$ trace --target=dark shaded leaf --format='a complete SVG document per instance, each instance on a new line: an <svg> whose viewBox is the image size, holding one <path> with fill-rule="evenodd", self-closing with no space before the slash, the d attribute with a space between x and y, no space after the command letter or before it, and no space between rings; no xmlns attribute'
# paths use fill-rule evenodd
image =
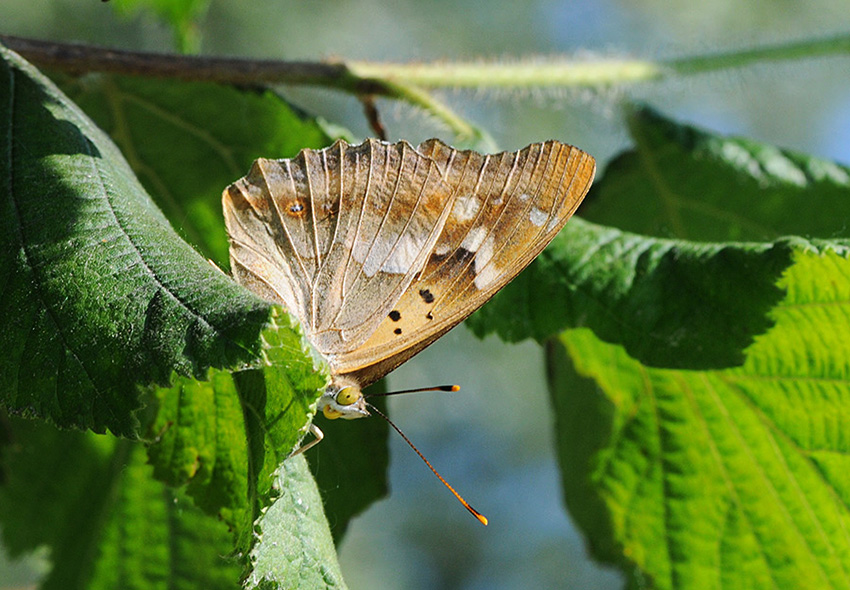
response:
<svg viewBox="0 0 850 590"><path fill-rule="evenodd" d="M510 342L532 337L540 341L568 327L588 326L605 341L622 344L630 354L647 365L697 369L739 365L743 360L743 350L772 325L767 313L784 295L775 284L790 262L793 240L781 240L774 244L701 244L644 237L594 225L574 218L536 261L477 314L469 324L480 335L494 331Z"/></svg>
<svg viewBox="0 0 850 590"><path fill-rule="evenodd" d="M209 366L233 366L259 355L258 335L269 314L269 305L233 283L183 242L148 198L113 144L45 78L8 50L0 49L4 61L0 73L0 120L5 121L0 176L6 184L0 208L0 270L6 278L0 294L0 309L9 320L0 337L4 354L0 363L0 401L12 413L47 419L61 425L133 435L137 426L132 412L140 406L135 385L167 382L173 372L201 377Z"/></svg>

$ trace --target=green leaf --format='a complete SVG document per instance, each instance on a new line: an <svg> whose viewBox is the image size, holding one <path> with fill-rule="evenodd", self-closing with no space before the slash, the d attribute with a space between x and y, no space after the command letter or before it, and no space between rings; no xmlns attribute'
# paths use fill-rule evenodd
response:
<svg viewBox="0 0 850 590"><path fill-rule="evenodd" d="M3 405L12 411L64 425L136 435L135 412L141 403L136 386L173 381L175 385L155 392L144 416L155 444L150 452L158 477L175 484L189 483L188 491L206 511L219 513L231 527L238 550L246 557L254 542L253 523L272 502L272 475L302 435L326 379L290 318L241 288L200 257L177 236L141 188L117 149L61 92L17 56L3 50L5 84L0 97L7 126L5 169L3 269L9 278L3 291L4 316L12 319L0 340L9 352L0 363ZM149 544L132 544L126 530L90 527L87 543L71 543L43 531L40 539L60 555L50 579L113 587L117 578L127 587L163 579L178 585L149 553L165 556L183 540L206 531L200 523L169 531L173 538L142 527L158 523L133 514L134 510L155 510L143 501L149 494L173 500L149 474L127 483L128 505L119 522L137 522ZM91 494L69 522L88 517L103 524L111 473L132 472L133 457L116 452L99 472L80 471L80 481L103 490L105 496ZM19 535L26 524L12 520L6 534ZM233 541L215 548L216 557L233 551ZM44 520L46 529L61 531L53 518ZM233 376L214 368L242 368ZM211 379L208 383L194 383L188 376ZM109 565L100 566L94 551Z"/></svg>
<svg viewBox="0 0 850 590"><path fill-rule="evenodd" d="M699 369L732 366L742 363L744 349L773 323L766 314L784 295L775 284L788 264L795 239L781 240L773 244L701 244L644 237L590 224L574 218L535 262L468 322L478 336L494 331L507 341L517 341L530 337L542 341L568 327L589 326L602 340L623 345L629 354L652 366Z"/></svg>
<svg viewBox="0 0 850 590"><path fill-rule="evenodd" d="M289 157L303 147L321 147L331 142L325 124L297 113L273 92L229 88L217 85L110 76L87 76L78 80L64 80L63 87L103 126L110 130L134 167L173 223L179 223L183 235L219 262L227 261L227 242L224 235L220 199L221 189L246 171L254 157ZM321 421L327 437L308 454L329 514L335 539L340 540L350 519L386 493L387 427L381 420L342 423ZM164 452L176 454L160 466L159 457L153 459L158 475L174 485L191 480L190 493L205 508L224 517L227 522L238 521L246 506L235 502L242 490L221 471L223 462L238 461L236 447L220 445L215 462L210 463L214 450L189 433L187 442L167 442L180 432L173 415L164 414L149 432L149 438L156 438L163 431ZM188 396L197 394L202 400L212 395L207 384L188 382L158 393L158 398L171 400L172 412L187 416L207 413L208 417L227 411L219 407L210 415L208 401L200 401L196 408ZM237 513L227 515L225 507L232 507ZM222 118L220 112L240 114ZM352 454L353 447L364 451Z"/></svg>
<svg viewBox="0 0 850 590"><path fill-rule="evenodd" d="M683 371L647 368L628 356L620 346L606 345L586 330L571 330L560 335L549 356L553 402L556 410L558 444L566 503L588 536L596 557L620 565L631 577L631 587L848 588L850 544L845 530L850 526L850 488L847 484L850 421L848 377L850 318L850 250L842 246L806 246L801 242L793 247L793 262L777 285L787 294L771 312L774 325L748 348L742 367L712 371Z"/></svg>
<svg viewBox="0 0 850 590"><path fill-rule="evenodd" d="M0 338L4 354L0 362L0 403L12 413L47 419L61 426L71 426L132 436L138 428L133 413L140 405L135 385L167 382L173 372L201 377L210 366L227 367L249 361L259 356L259 333L270 314L269 304L251 295L209 264L177 236L141 188L117 148L55 86L13 53L0 48L0 118L3 122L1 177L6 186L0 208L0 270L5 278L0 297L0 309L7 320Z"/></svg>
<svg viewBox="0 0 850 590"><path fill-rule="evenodd" d="M5 546L16 554L47 544L54 565L41 587L67 590L109 588L235 588L241 568L236 560L226 557L232 550L231 535L224 524L203 514L184 495L174 492L152 479L150 466L146 465L144 446L108 436L77 432L64 432L36 422L13 419L2 424L8 442L0 451L4 484L0 489L0 520Z"/></svg>
<svg viewBox="0 0 850 590"><path fill-rule="evenodd" d="M253 541L253 523L270 503L273 474L299 442L315 413L315 402L327 383L327 373L318 371L299 327L279 308L274 309L271 324L262 332L263 352L263 367L233 373L211 370L207 382L198 382L186 378L176 379L173 387L156 390L156 415L149 430L155 442L148 450L157 478L174 486L188 484L188 492L207 513L220 515L236 534L238 550L247 552Z"/></svg>
<svg viewBox="0 0 850 590"><path fill-rule="evenodd" d="M151 394L155 416L151 423L148 438L153 442L148 449L149 461L153 465L155 478L175 487L188 484L187 493L209 514L219 514L231 527L250 525L252 514L249 498L247 438L243 413L231 372L210 370L207 380L200 381L178 376L171 387L157 389Z"/></svg>
<svg viewBox="0 0 850 590"><path fill-rule="evenodd" d="M278 158L294 156L300 149L308 147L322 148L333 141L316 120L305 118L273 92L266 90L240 90L219 84L104 75L88 75L80 78L62 80L62 88L99 126L110 134L146 188L183 237L223 267L229 263L227 242L222 215L221 194L224 188L247 172L256 157Z"/></svg>
<svg viewBox="0 0 850 590"><path fill-rule="evenodd" d="M258 540L251 554L252 571L245 584L246 588L294 588L303 589L346 588L336 556L333 539L322 509L322 499L305 459L301 454L283 463L275 483L275 488L280 495L275 502L262 516L257 523Z"/></svg>
<svg viewBox="0 0 850 590"><path fill-rule="evenodd" d="M178 485L188 482L187 491L208 514L218 511L225 521L203 516L197 508L185 505L188 499L155 481L140 446L112 438L63 433L26 420L11 435L18 444L6 453L2 465L7 481L0 494L7 512L0 510L0 522L10 547L19 552L45 544L52 548L55 562L48 587L154 587L160 581L174 587L208 580L211 588L235 586L239 570L235 561L195 570L213 558L234 553L234 535L237 554L246 555L257 542L254 523L272 505L274 474L302 435L327 376L315 370L312 356L304 350L304 341L287 315L276 312L273 323L263 333L264 369L250 369L234 375L213 370L207 383L179 377L173 387L156 391L155 419L150 430L161 433L148 452L159 479ZM279 500L273 504L276 515L288 511L296 526L315 527L315 519L324 519L320 499L306 515L301 508ZM43 499L56 494L73 501L52 503L53 513L44 510ZM308 559L314 539L303 539L304 547L291 547L293 554L305 551ZM197 537L215 541L207 555ZM326 560L335 562L332 540ZM44 527L33 527L29 520L34 517ZM79 534L81 527L88 531L84 543ZM89 521L104 525L86 527Z"/></svg>
<svg viewBox="0 0 850 590"><path fill-rule="evenodd" d="M846 220L850 214L850 167L744 138L725 137L670 120L647 107L631 110L628 120L634 147L618 156L607 165L603 176L581 208L581 215L591 221L642 234L702 241L742 240L768 241L788 234L827 238L849 235Z"/></svg>
<svg viewBox="0 0 850 590"><path fill-rule="evenodd" d="M144 10L152 12L170 24L174 30L175 43L178 49L184 53L195 52L199 50L201 41L199 32L197 28L198 22L206 13L210 0L124 0L111 3L117 13L130 16Z"/></svg>
<svg viewBox="0 0 850 590"><path fill-rule="evenodd" d="M541 341L569 327L589 326L604 341L623 345L629 354L647 365L672 368L702 369L735 366L743 362L743 350L772 325L767 313L784 294L775 285L788 264L796 238L776 238L788 232L831 239L846 232L845 220L850 214L850 168L744 139L730 139L670 121L649 109L632 110L629 121L636 147L615 158L580 209L583 216L627 230L700 240L773 239L774 243L700 243L653 238L574 219L534 263L469 321L478 335L495 332L510 342L531 337Z"/></svg>

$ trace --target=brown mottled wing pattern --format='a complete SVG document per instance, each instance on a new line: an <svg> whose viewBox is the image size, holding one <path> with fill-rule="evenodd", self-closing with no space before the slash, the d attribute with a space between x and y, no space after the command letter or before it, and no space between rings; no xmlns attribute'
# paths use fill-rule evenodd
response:
<svg viewBox="0 0 850 590"><path fill-rule="evenodd" d="M321 151L305 150L291 160L257 160L249 174L226 189L223 196L225 219L231 242L231 263L235 279L263 297L283 303L299 319L312 343L328 360L334 373L350 375L365 387L423 349L470 314L521 271L563 227L588 190L596 167L592 157L576 148L553 141L532 145L520 151L486 156L470 151L459 151L433 139L415 149L405 142L392 144L371 140L354 147L341 141Z"/></svg>
<svg viewBox="0 0 850 590"><path fill-rule="evenodd" d="M587 192L595 172L595 159L577 148L554 141L531 145L520 151L485 156L472 151L458 151L435 139L419 145L418 151L434 160L453 193L451 213L422 272L404 293L388 315L361 348L346 356L337 369L340 373L349 373L364 385L376 380L427 346L476 310L527 266L557 234L574 212Z"/></svg>
<svg viewBox="0 0 850 590"><path fill-rule="evenodd" d="M299 318L310 340L336 371L338 362L361 348L421 270L430 255L451 210L452 191L445 182L436 163L405 142L393 144L371 140L354 147L340 141L323 150L304 150L291 160L257 160L248 175L227 188L223 195L224 216L231 243L231 267L238 282L269 300L280 302Z"/></svg>

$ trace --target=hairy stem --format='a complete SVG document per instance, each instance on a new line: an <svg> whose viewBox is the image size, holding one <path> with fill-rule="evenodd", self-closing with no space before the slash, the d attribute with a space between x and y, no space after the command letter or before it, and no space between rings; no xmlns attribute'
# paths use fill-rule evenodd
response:
<svg viewBox="0 0 850 590"><path fill-rule="evenodd" d="M772 61L792 60L833 55L850 55L850 33L829 38L805 40L663 61L632 59L554 59L508 62L458 62L407 64L364 62L294 62L174 55L121 51L81 45L40 41L0 35L0 42L39 65L79 73L93 71L199 80L241 85L277 84L310 85L334 89L361 96L380 96L404 101L424 109L449 127L459 138L474 139L482 137L479 131L427 91L436 88L525 88L580 87L599 88L660 80L673 75L690 75Z"/></svg>

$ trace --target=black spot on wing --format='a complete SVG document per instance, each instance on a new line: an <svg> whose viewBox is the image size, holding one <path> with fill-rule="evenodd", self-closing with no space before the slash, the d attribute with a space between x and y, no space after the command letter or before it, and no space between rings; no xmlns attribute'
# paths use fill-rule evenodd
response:
<svg viewBox="0 0 850 590"><path fill-rule="evenodd" d="M473 259L476 253L461 247L460 247L449 254L432 254L432 260L440 264L444 264L447 263L452 266L465 265Z"/></svg>
<svg viewBox="0 0 850 590"><path fill-rule="evenodd" d="M399 321L401 319L401 315L399 311L395 310L392 310L388 315L391 320L395 322Z"/></svg>
<svg viewBox="0 0 850 590"><path fill-rule="evenodd" d="M420 289L419 294L423 301L427 304L434 302L435 298L433 294L427 289Z"/></svg>
<svg viewBox="0 0 850 590"><path fill-rule="evenodd" d="M394 334L399 335L401 335L402 331L402 329L401 328L397 328L394 330Z"/></svg>

